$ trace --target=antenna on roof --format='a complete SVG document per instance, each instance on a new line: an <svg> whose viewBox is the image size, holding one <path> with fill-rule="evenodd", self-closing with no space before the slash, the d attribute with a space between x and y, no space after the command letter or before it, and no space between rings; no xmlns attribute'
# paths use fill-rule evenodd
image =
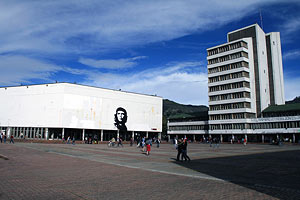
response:
<svg viewBox="0 0 300 200"><path fill-rule="evenodd" d="M260 10L260 17L261 27L263 30L263 22L261 8Z"/></svg>

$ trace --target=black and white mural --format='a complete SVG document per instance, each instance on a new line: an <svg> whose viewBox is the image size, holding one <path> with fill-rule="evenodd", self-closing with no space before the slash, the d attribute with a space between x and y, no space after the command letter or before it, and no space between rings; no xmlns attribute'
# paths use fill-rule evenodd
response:
<svg viewBox="0 0 300 200"><path fill-rule="evenodd" d="M118 128L120 132L127 132L127 128L125 124L127 121L127 112L124 108L120 107L116 109L115 117L115 121L114 125Z"/></svg>

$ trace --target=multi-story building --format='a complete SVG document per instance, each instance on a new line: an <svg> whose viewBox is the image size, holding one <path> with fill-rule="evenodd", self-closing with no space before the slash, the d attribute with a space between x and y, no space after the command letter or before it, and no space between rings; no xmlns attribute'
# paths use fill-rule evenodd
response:
<svg viewBox="0 0 300 200"><path fill-rule="evenodd" d="M288 116L283 117L277 116L271 118L268 109L271 105L273 110L277 110L277 107L281 105L280 110L284 110L285 99L284 94L283 72L281 51L280 34L276 32L265 34L263 30L256 24L227 33L227 43L212 47L207 49L208 75L209 118L208 122L209 126L208 135L220 137L223 140L227 141L235 135L239 138L247 138L248 136L254 140L265 141L265 134L269 138L278 138L280 134L289 134L288 137L295 141L300 131L300 116L289 116L289 112L284 113ZM169 134L186 134L186 131L177 132L171 131L174 123L170 122L169 125L170 129ZM201 129L197 132L201 135ZM295 105L293 108L295 113ZM180 123L184 126L184 122ZM263 114L265 110L265 117Z"/></svg>

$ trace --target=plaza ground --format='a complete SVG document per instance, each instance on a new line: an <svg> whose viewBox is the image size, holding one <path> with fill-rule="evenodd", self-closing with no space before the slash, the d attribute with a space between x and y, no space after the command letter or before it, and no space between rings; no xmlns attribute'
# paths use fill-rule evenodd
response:
<svg viewBox="0 0 300 200"><path fill-rule="evenodd" d="M78 144L74 145L68 144L57 144L23 143L17 142L13 144L0 144L0 199L129 199L269 199L300 199L300 146L287 144L281 146L262 144L249 144L245 146L238 144L223 144L218 148L213 148L206 144L189 144L188 149L192 162L176 162L177 151L172 144L162 144L159 149L153 144L151 155L147 156L136 146L131 147L126 143L123 148L115 148L109 147L105 144Z"/></svg>

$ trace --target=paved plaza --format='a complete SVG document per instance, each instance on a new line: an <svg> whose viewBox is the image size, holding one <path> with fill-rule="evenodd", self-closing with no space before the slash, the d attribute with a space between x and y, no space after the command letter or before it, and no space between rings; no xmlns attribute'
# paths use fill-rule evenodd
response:
<svg viewBox="0 0 300 200"><path fill-rule="evenodd" d="M56 144L22 143L17 142L13 144L0 144L0 199L174 199L290 199L300 199L300 145L287 145L279 146L264 144L249 144L245 146L238 144L223 144L218 148L213 148L206 144L189 144L188 149L192 162L176 162L177 151L172 144L162 144L159 149L153 144L150 156L146 156L137 146L130 147L128 143L122 148L109 147L105 144L78 144L74 145L68 144Z"/></svg>

